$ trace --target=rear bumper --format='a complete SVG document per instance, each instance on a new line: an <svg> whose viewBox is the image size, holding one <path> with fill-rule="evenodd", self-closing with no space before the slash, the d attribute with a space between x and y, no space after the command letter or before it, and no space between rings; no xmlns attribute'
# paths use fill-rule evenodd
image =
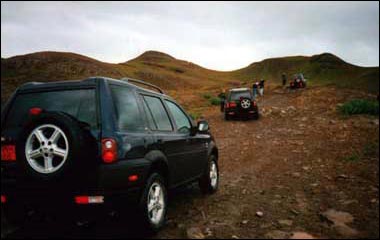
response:
<svg viewBox="0 0 380 240"><path fill-rule="evenodd" d="M225 114L232 117L253 117L258 115L259 113L258 109L256 108L248 110L244 111L243 111L236 109L227 109L225 110Z"/></svg>
<svg viewBox="0 0 380 240"><path fill-rule="evenodd" d="M36 197L15 195L7 196L7 203L1 205L1 210L4 214L5 220L15 224L19 224L19 222L12 222L14 218L18 219L21 218L27 221L30 219L37 219L44 220L49 219L59 221L90 221L109 216L110 213L122 210L122 208L108 201L106 196L104 204L99 204L79 205L74 203L76 202L67 196L62 196L62 199L58 196L51 197L47 196L43 197L40 196Z"/></svg>
<svg viewBox="0 0 380 240"><path fill-rule="evenodd" d="M22 180L1 177L1 195L6 197L6 203L1 205L2 208L7 208L11 211L18 208L40 210L44 212L62 214L67 213L77 215L91 215L95 213L108 212L127 205L135 205L139 200L150 169L150 162L144 159L131 160L119 161L118 163L107 165L100 165L93 174L97 175L96 182L88 185L79 183L75 186L75 181L63 181L58 184L44 180L29 182ZM100 196L104 197L104 203L99 204L78 205L74 198L78 196ZM138 176L137 180L132 181L128 180L131 175Z"/></svg>

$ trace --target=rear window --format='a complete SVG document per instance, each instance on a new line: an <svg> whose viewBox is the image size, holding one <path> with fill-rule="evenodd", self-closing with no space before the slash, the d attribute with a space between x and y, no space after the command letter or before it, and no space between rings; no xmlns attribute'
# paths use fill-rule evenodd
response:
<svg viewBox="0 0 380 240"><path fill-rule="evenodd" d="M40 108L47 111L55 111L67 113L80 121L88 124L93 128L97 128L97 117L96 96L95 89L87 89L83 90L78 90L56 91L32 93L27 93L18 95L15 100L8 115L6 122L6 128L17 128L22 127L27 119L31 108Z"/></svg>
<svg viewBox="0 0 380 240"><path fill-rule="evenodd" d="M111 89L113 96L116 108L117 118L117 122L119 130L123 131L136 132L141 132L145 131L145 124L140 113L137 100L133 91L128 88L115 85L111 85Z"/></svg>
<svg viewBox="0 0 380 240"><path fill-rule="evenodd" d="M238 101L242 98L247 98L251 99L251 93L248 91L238 91L234 92L231 92L230 99L232 101Z"/></svg>

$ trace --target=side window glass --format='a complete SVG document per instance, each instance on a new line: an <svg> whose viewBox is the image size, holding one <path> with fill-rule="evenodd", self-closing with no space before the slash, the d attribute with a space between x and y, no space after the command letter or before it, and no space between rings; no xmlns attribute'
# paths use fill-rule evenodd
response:
<svg viewBox="0 0 380 240"><path fill-rule="evenodd" d="M111 85L111 89L113 96L116 108L117 114L117 121L119 129L120 130L135 132L143 131L145 130L144 121L143 121L139 110L137 101L133 91L125 87L118 86L114 85Z"/></svg>
<svg viewBox="0 0 380 240"><path fill-rule="evenodd" d="M164 131L172 131L173 129L172 125L171 124L170 119L163 105L162 101L158 98L156 97L144 96L144 98L150 111L151 111L155 124L156 122L157 130Z"/></svg>
<svg viewBox="0 0 380 240"><path fill-rule="evenodd" d="M143 102L144 111L145 111L149 126L150 129L153 130L157 130L157 126L153 118L152 113L148 106L146 102L144 98L142 102Z"/></svg>
<svg viewBox="0 0 380 240"><path fill-rule="evenodd" d="M172 114L177 126L177 131L183 133L190 133L191 129L191 125L189 120L185 113L174 103L166 100L165 102L166 102L169 109Z"/></svg>
<svg viewBox="0 0 380 240"><path fill-rule="evenodd" d="M83 96L81 100L80 105L78 112L78 119L83 122L88 123L92 126L90 127L96 127L97 123L97 118L96 111L97 113L96 102L96 98L95 91L85 91L87 92L82 92Z"/></svg>

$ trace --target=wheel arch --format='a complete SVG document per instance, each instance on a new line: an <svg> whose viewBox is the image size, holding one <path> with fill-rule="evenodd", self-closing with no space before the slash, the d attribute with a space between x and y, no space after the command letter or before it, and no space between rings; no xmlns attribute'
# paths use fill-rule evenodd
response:
<svg viewBox="0 0 380 240"><path fill-rule="evenodd" d="M145 157L149 162L150 160L150 165L147 178L152 174L156 172L160 173L164 179L167 186L169 186L171 181L171 178L169 170L169 166L168 161L166 157L161 151L156 150L148 153Z"/></svg>
<svg viewBox="0 0 380 240"><path fill-rule="evenodd" d="M219 151L217 147L215 142L213 140L210 144L208 155L209 157L213 155L214 156L215 156L217 162L219 158Z"/></svg>

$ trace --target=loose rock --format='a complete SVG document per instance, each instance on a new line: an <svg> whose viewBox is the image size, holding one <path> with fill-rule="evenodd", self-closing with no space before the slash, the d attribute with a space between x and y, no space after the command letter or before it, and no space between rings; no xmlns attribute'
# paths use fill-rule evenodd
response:
<svg viewBox="0 0 380 240"><path fill-rule="evenodd" d="M301 174L297 172L293 173L292 176L296 178L300 178L301 176Z"/></svg>
<svg viewBox="0 0 380 240"><path fill-rule="evenodd" d="M200 228L193 227L195 228L189 228L186 232L187 238L190 239L205 239L205 237Z"/></svg>
<svg viewBox="0 0 380 240"><path fill-rule="evenodd" d="M243 226L244 225L246 225L250 222L247 220L246 220L242 221Z"/></svg>
<svg viewBox="0 0 380 240"><path fill-rule="evenodd" d="M282 231L275 230L275 231L270 232L265 235L265 238L270 239L287 239L289 238L291 234L286 232Z"/></svg>
<svg viewBox="0 0 380 240"><path fill-rule="evenodd" d="M349 213L344 212L340 212L333 209L331 209L327 211L323 213L322 212L322 217L333 225L333 226L339 234L345 237L351 238L356 236L358 235L358 231L346 225L351 223L354 221L354 217Z"/></svg>
<svg viewBox="0 0 380 240"><path fill-rule="evenodd" d="M301 232L297 232L293 233L293 234L290 239L317 239L311 235L307 233Z"/></svg>
<svg viewBox="0 0 380 240"><path fill-rule="evenodd" d="M258 211L257 213L256 211L256 216L261 218L262 217L264 216L264 213L260 211Z"/></svg>
<svg viewBox="0 0 380 240"><path fill-rule="evenodd" d="M287 227L289 227L293 225L293 221L291 220L280 220L278 221L279 225Z"/></svg>

